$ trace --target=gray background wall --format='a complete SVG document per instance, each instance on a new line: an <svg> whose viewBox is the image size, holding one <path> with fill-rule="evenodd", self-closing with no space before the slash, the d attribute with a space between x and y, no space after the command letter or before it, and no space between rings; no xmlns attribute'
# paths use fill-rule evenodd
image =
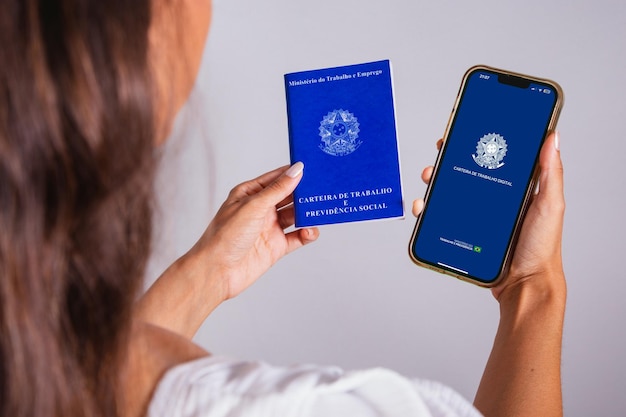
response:
<svg viewBox="0 0 626 417"><path fill-rule="evenodd" d="M565 169L567 208L564 241L564 258L569 290L563 353L564 406L567 416L626 415L626 344L623 261L625 257L624 180L626 143L622 134L626 111L626 1L496 1L320 0L309 2L290 0L215 0L212 27L197 85L165 149L158 183L161 206L155 252L148 275L148 284L168 264L194 243L233 185L289 162L283 81L283 73L389 58L393 61L402 166L407 209L413 198L423 195L425 187L418 178L422 168L436 159L435 140L442 135L463 72L472 65L482 63L551 78L564 87L566 102L559 125ZM338 365L349 369L376 366L390 367L406 375L439 380L473 399L497 326L498 308L489 291L413 266L407 255L407 244L414 222L409 213L406 220L324 227L318 242L282 260L246 293L220 307L207 321L195 340L215 353L265 360L279 365L301 362Z"/></svg>

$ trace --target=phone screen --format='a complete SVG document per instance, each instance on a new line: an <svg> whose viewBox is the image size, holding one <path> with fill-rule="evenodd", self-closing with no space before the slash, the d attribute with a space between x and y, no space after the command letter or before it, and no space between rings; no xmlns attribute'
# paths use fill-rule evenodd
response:
<svg viewBox="0 0 626 417"><path fill-rule="evenodd" d="M558 91L551 85L477 68L467 76L439 163L411 249L413 255L418 261L488 284L499 277L531 182L536 162L558 99Z"/></svg>

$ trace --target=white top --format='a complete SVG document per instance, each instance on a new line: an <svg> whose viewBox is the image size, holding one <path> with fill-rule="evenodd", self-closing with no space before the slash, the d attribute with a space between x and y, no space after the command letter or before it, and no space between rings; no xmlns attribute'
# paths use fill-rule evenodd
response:
<svg viewBox="0 0 626 417"><path fill-rule="evenodd" d="M315 416L332 417L480 417L480 413L460 395L449 388L433 382L407 379L390 370L378 368L363 371L347 372L335 367L323 367L308 365L300 365L289 367L275 367L264 363L238 360L222 357L206 357L174 367L166 373L155 390L147 415L153 417L311 417Z"/></svg>

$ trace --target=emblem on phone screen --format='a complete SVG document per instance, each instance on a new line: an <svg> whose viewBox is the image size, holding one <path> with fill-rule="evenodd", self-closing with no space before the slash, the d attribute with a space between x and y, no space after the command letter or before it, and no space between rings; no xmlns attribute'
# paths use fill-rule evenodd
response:
<svg viewBox="0 0 626 417"><path fill-rule="evenodd" d="M326 153L333 156L345 156L354 152L362 144L362 140L358 140L360 130L358 120L353 114L345 110L342 109L329 112L320 123L319 132L321 139L320 149Z"/></svg>
<svg viewBox="0 0 626 417"><path fill-rule="evenodd" d="M489 169L496 169L502 167L504 164L503 160L507 152L507 143L503 136L496 133L489 133L480 138L477 144L476 150L476 154L472 155L472 157L479 166Z"/></svg>

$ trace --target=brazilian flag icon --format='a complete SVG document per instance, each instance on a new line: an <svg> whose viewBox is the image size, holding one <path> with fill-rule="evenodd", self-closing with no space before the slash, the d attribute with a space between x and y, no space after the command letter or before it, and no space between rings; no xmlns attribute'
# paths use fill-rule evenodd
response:
<svg viewBox="0 0 626 417"><path fill-rule="evenodd" d="M473 249L473 251L477 253L481 253L482 252L482 248L478 246L474 246Z"/></svg>

